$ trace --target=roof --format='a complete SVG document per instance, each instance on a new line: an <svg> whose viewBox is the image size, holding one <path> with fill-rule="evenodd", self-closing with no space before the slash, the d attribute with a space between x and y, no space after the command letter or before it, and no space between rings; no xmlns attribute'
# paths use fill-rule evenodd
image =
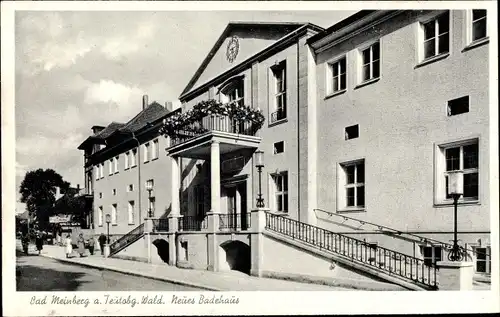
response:
<svg viewBox="0 0 500 317"><path fill-rule="evenodd" d="M101 131L97 133L94 137L97 138L105 139L106 138L118 129L124 126L126 124L115 122L113 121L105 128Z"/></svg>
<svg viewBox="0 0 500 317"><path fill-rule="evenodd" d="M119 131L128 132L135 132L143 128L149 123L153 122L167 115L170 111L160 104L155 101L143 110L123 126L119 128Z"/></svg>
<svg viewBox="0 0 500 317"><path fill-rule="evenodd" d="M237 29L246 28L258 28L269 27L274 29L278 27L285 28L290 28L290 32L305 25L308 25L323 32L324 29L316 25L310 23L302 22L233 22L228 22L228 24L219 37L191 79L181 93L180 96L184 95L192 89L194 85L201 75L211 60L223 43L224 41L231 32Z"/></svg>

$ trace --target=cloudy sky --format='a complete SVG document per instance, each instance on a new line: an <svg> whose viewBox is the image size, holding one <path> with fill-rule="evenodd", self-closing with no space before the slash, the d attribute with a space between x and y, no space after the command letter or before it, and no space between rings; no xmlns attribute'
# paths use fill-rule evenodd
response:
<svg viewBox="0 0 500 317"><path fill-rule="evenodd" d="M323 27L330 26L355 11L316 11L268 12L264 11L146 12L97 12L67 11L63 12L17 11L15 15L15 63L16 78L15 87L16 151L16 193L26 171L39 168L52 168L74 185L83 185L83 155L76 147L90 134L92 125L106 125L111 121L125 122L141 110L141 96L148 93L150 100L161 102L177 100L180 93L229 21L307 21Z"/></svg>

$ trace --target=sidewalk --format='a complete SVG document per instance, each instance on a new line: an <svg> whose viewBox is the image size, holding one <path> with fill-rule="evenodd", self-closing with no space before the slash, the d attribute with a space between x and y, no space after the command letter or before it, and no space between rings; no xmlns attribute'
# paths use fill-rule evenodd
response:
<svg viewBox="0 0 500 317"><path fill-rule="evenodd" d="M64 252L64 247L48 245L44 245L41 256L51 258L59 261L87 267L112 271L159 280L167 282L199 288L203 290L222 291L336 291L343 291L354 290L344 288L314 284L310 284L274 279L253 277L236 271L224 272L215 272L198 270L182 269L166 265L157 265L134 261L111 258L104 258L100 254L81 258L77 257L67 259ZM21 248L20 242L17 240L17 248ZM33 246L29 246L31 251Z"/></svg>

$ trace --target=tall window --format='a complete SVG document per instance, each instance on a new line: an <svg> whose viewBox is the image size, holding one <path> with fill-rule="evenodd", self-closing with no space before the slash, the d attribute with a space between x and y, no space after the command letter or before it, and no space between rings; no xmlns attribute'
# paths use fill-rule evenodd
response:
<svg viewBox="0 0 500 317"><path fill-rule="evenodd" d="M286 118L287 114L287 92L286 69L286 61L283 61L276 66L272 67L272 71L274 79L274 110L276 111L271 114L271 122L275 122Z"/></svg>
<svg viewBox="0 0 500 317"><path fill-rule="evenodd" d="M444 149L445 154L446 166L444 174L446 192L446 199L452 199L448 194L448 172L461 171L464 173L463 178L463 191L464 189L463 198L465 200L478 200L478 161L479 159L478 142L448 147Z"/></svg>
<svg viewBox="0 0 500 317"><path fill-rule="evenodd" d="M128 224L134 224L134 215L135 211L134 210L135 206L135 202L133 201L129 201L128 204Z"/></svg>
<svg viewBox="0 0 500 317"><path fill-rule="evenodd" d="M472 38L471 37L472 42L480 40L487 37L487 10L472 10L471 32Z"/></svg>
<svg viewBox="0 0 500 317"><path fill-rule="evenodd" d="M330 65L331 70L332 82L331 86L329 89L329 93L333 93L347 89L346 88L346 78L347 74L346 67L346 57L344 57Z"/></svg>
<svg viewBox="0 0 500 317"><path fill-rule="evenodd" d="M491 273L491 257L490 252L491 248L489 247L477 247L476 249L475 247L475 252L476 262L475 271L479 273Z"/></svg>
<svg viewBox="0 0 500 317"><path fill-rule="evenodd" d="M436 263L437 262L442 260L443 251L441 246L422 246L421 249L422 257L423 255L424 264L428 266L435 265Z"/></svg>
<svg viewBox="0 0 500 317"><path fill-rule="evenodd" d="M424 60L428 58L449 52L450 41L449 32L450 22L449 15L449 11L447 12L437 17L437 18L422 25L423 31L423 54Z"/></svg>
<svg viewBox="0 0 500 317"><path fill-rule="evenodd" d="M114 174L113 173L113 159L109 159L111 160L108 160L109 174L110 175Z"/></svg>
<svg viewBox="0 0 500 317"><path fill-rule="evenodd" d="M116 156L114 159L114 173L117 173L118 172L119 156Z"/></svg>
<svg viewBox="0 0 500 317"><path fill-rule="evenodd" d="M364 208L365 204L365 168L364 161L356 161L343 164L340 165L339 179L341 183L339 187L339 196L340 208Z"/></svg>
<svg viewBox="0 0 500 317"><path fill-rule="evenodd" d="M104 207L100 206L98 208L98 226L103 226L103 208Z"/></svg>
<svg viewBox="0 0 500 317"><path fill-rule="evenodd" d="M280 172L282 173L272 175L272 179L274 187L274 196L275 198L274 203L274 207L275 211L280 212L288 212L288 172Z"/></svg>
<svg viewBox="0 0 500 317"><path fill-rule="evenodd" d="M127 151L124 156L124 168L125 170L129 168L129 157L130 153L131 152Z"/></svg>
<svg viewBox="0 0 500 317"><path fill-rule="evenodd" d="M152 142L152 159L157 159L159 156L159 143L158 139L157 139Z"/></svg>
<svg viewBox="0 0 500 317"><path fill-rule="evenodd" d="M380 74L380 44L381 43L377 42L361 51L361 82L367 81L372 79L379 78Z"/></svg>
<svg viewBox="0 0 500 317"><path fill-rule="evenodd" d="M148 162L149 160L149 156L150 146L149 142L144 144L144 162Z"/></svg>
<svg viewBox="0 0 500 317"><path fill-rule="evenodd" d="M111 223L112 225L116 225L117 223L117 204L112 204L111 209Z"/></svg>
<svg viewBox="0 0 500 317"><path fill-rule="evenodd" d="M235 80L222 90L224 102L226 102L230 105L235 105L244 106L244 83L243 79ZM244 130L244 122L240 120L234 119L230 122L230 132L237 133Z"/></svg>
<svg viewBox="0 0 500 317"><path fill-rule="evenodd" d="M137 149L133 149L131 152L131 167L136 166L137 162Z"/></svg>
<svg viewBox="0 0 500 317"><path fill-rule="evenodd" d="M205 201L204 203L205 194L205 190L204 185L198 185L194 187L195 205L196 210L196 214L199 218L204 217L205 213L205 207L204 209Z"/></svg>

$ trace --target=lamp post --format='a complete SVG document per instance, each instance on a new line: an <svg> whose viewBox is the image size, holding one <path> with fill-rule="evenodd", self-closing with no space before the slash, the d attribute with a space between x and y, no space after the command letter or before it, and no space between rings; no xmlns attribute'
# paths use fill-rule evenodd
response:
<svg viewBox="0 0 500 317"><path fill-rule="evenodd" d="M146 189L148 192L149 197L148 202L148 217L151 218L153 217L153 212L151 206L151 193L153 189L153 180L147 180L146 183Z"/></svg>
<svg viewBox="0 0 500 317"><path fill-rule="evenodd" d="M262 170L263 166L264 168L264 163L263 158L264 152L260 150L255 151L255 165L258 171L259 175L259 190L258 195L257 202L256 206L259 208L263 208L265 206L263 197L262 196L262 187L261 189L262 182L261 178Z"/></svg>
<svg viewBox="0 0 500 317"><path fill-rule="evenodd" d="M107 241L108 245L110 243L110 239L109 228L111 221L111 216L110 214L106 214L107 231Z"/></svg>
<svg viewBox="0 0 500 317"><path fill-rule="evenodd" d="M453 246L451 250L448 255L448 260L453 261L462 261L463 255L458 244L457 233L457 210L458 200L463 193L463 171L457 171L455 172L450 172L448 175L448 194L453 198L454 202L454 235Z"/></svg>

